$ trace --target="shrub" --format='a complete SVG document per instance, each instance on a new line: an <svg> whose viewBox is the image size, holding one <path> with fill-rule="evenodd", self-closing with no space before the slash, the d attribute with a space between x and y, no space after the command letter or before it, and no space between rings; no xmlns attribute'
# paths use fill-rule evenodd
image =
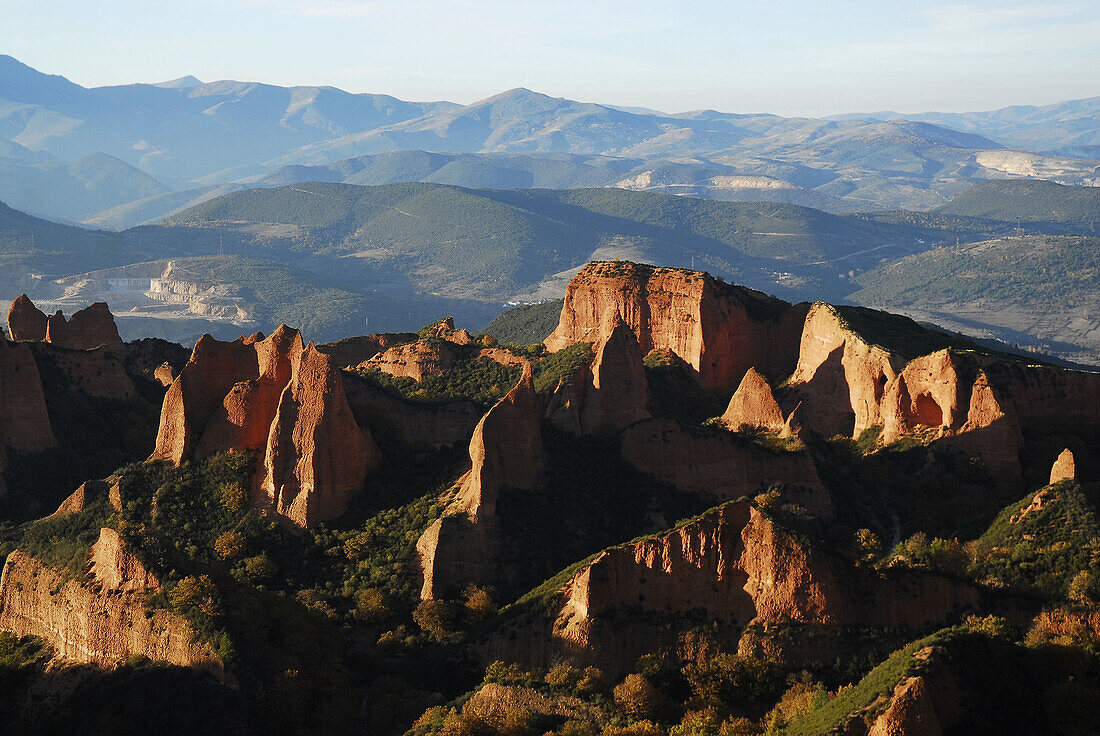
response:
<svg viewBox="0 0 1100 736"><path fill-rule="evenodd" d="M169 593L169 599L174 609L184 614L192 610L197 610L208 616L217 616L220 612L220 599L216 585L208 575L195 576L191 575L180 579Z"/></svg>
<svg viewBox="0 0 1100 736"><path fill-rule="evenodd" d="M1071 581L1067 590L1067 597L1070 602L1083 607L1090 608L1100 602L1100 581L1096 575L1086 570L1081 570Z"/></svg>
<svg viewBox="0 0 1100 736"><path fill-rule="evenodd" d="M1016 641L1016 634L1006 618L990 615L985 617L973 616L968 616L964 624L969 630L981 633L993 638L1008 641Z"/></svg>
<svg viewBox="0 0 1100 736"><path fill-rule="evenodd" d="M577 682L576 689L581 695L592 695L604 691L606 687L605 679L601 670L593 666L589 666L584 669L581 676Z"/></svg>
<svg viewBox="0 0 1100 736"><path fill-rule="evenodd" d="M219 535L215 542L214 547L215 551L220 558L225 559L236 557L244 550L246 541L244 535L236 531L227 531Z"/></svg>
<svg viewBox="0 0 1100 736"><path fill-rule="evenodd" d="M244 570L247 576L254 581L261 582L272 579L277 572L277 567L265 551L259 555L249 558L244 561Z"/></svg>
<svg viewBox="0 0 1100 736"><path fill-rule="evenodd" d="M582 675L580 670L566 663L560 663L549 670L546 674L544 680L546 684L554 688L569 690L575 688Z"/></svg>
<svg viewBox="0 0 1100 736"><path fill-rule="evenodd" d="M437 640L442 640L454 632L455 615L454 606L446 601L433 599L421 601L413 612L413 620L425 633Z"/></svg>
<svg viewBox="0 0 1100 736"><path fill-rule="evenodd" d="M376 624L388 618L391 612L384 595L376 588L371 587L361 591L356 596L356 606L353 614L356 619L366 624Z"/></svg>
<svg viewBox="0 0 1100 736"><path fill-rule="evenodd" d="M221 503L226 510L233 513L241 511L247 505L247 491L242 483L230 481L221 484L218 489L218 497Z"/></svg>
<svg viewBox="0 0 1100 736"><path fill-rule="evenodd" d="M466 588L464 593L465 597L464 606L467 617L474 622L479 622L489 618L497 613L497 607L488 588L471 585Z"/></svg>

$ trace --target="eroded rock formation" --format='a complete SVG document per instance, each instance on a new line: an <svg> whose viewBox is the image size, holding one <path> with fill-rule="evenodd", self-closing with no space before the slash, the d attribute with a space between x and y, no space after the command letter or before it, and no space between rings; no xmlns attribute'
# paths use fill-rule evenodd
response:
<svg viewBox="0 0 1100 736"><path fill-rule="evenodd" d="M223 664L209 646L195 641L195 630L183 616L164 610L145 610L146 595L159 590L159 581L129 552L115 530L104 528L90 555L91 583L83 583L63 572L45 566L40 561L18 549L9 555L0 578L0 629L43 638L65 659L108 667L120 664L133 655L177 665L204 669L219 677L223 677Z"/></svg>
<svg viewBox="0 0 1100 736"><path fill-rule="evenodd" d="M117 326L107 304L103 302L97 302L74 313L67 322L60 310L48 318L44 340L59 347L75 350L86 350L103 345L110 347L121 347L123 343L118 332Z"/></svg>
<svg viewBox="0 0 1100 736"><path fill-rule="evenodd" d="M677 646L678 633L697 612L705 612L706 620L728 622L727 635L736 638L748 622L788 621L834 628L856 624L878 626L919 626L940 621L979 602L975 587L932 575L881 576L852 568L777 528L769 519L745 502L733 502L720 507L673 531L606 550L576 572L557 594L552 622L535 614L506 628L485 645L484 655L489 658L501 657L532 664L563 657L597 664L608 672L628 672L640 654Z"/></svg>
<svg viewBox="0 0 1100 736"><path fill-rule="evenodd" d="M704 273L682 269L661 268L624 262L596 262L585 266L569 284L558 327L544 342L551 352L581 341L596 342L605 313L614 308L635 334L644 355L654 348L669 348L698 372L704 387L733 389L747 370L754 366L770 374L788 375L796 363L797 336L805 314L805 306L795 306L753 290L724 284Z"/></svg>
<svg viewBox="0 0 1100 736"><path fill-rule="evenodd" d="M497 545L496 502L504 489L523 490L536 488L542 472L544 459L537 398L534 390L532 367L527 363L515 387L489 410L475 428L469 447L472 469L462 478L456 494L441 517L418 540L417 547L424 578L421 597L432 598L460 590L468 583L492 583L497 573L495 555Z"/></svg>
<svg viewBox="0 0 1100 736"><path fill-rule="evenodd" d="M437 339L433 340L422 340L392 347L360 364L359 367L375 369L395 377L409 377L419 382L427 376L438 376L454 364L459 355L459 349L452 343L446 340Z"/></svg>
<svg viewBox="0 0 1100 736"><path fill-rule="evenodd" d="M36 361L29 345L12 343L0 338L0 448L18 453L38 452L56 446L57 442L50 423L41 379Z"/></svg>
<svg viewBox="0 0 1100 736"><path fill-rule="evenodd" d="M721 418L721 422L730 429L737 430L744 426L763 429L777 434L782 437L789 437L795 433L794 418L797 408L793 410L785 417L768 383L754 368L750 368L745 374Z"/></svg>
<svg viewBox="0 0 1100 736"><path fill-rule="evenodd" d="M367 471L376 465L380 456L368 432L357 425L344 393L340 371L311 343L305 347L297 331L281 325L269 338L258 335L223 343L206 335L198 341L191 358L165 395L154 458L179 463L184 460L229 451L251 450L261 453L264 463L257 469L255 499L264 509L300 527L337 517L362 485Z"/></svg>
<svg viewBox="0 0 1100 736"><path fill-rule="evenodd" d="M10 339L14 341L41 341L45 339L46 335L47 316L35 306L25 293L11 303L7 317L8 328Z"/></svg>
<svg viewBox="0 0 1100 736"><path fill-rule="evenodd" d="M1049 482L1052 484L1065 480L1074 480L1076 477L1074 454L1067 448L1061 452L1052 467Z"/></svg>

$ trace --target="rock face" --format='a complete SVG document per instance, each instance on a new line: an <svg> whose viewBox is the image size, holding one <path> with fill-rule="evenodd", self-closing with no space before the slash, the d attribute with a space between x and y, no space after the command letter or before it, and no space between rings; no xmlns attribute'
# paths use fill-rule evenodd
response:
<svg viewBox="0 0 1100 736"><path fill-rule="evenodd" d="M640 345L630 327L624 323L616 308L611 307L603 318L591 365L579 368L574 375L560 381L548 400L545 417L560 428L578 435L585 434L614 432L650 416L647 408L648 388Z"/></svg>
<svg viewBox="0 0 1100 736"><path fill-rule="evenodd" d="M816 303L809 310L802 329L797 364L788 381L802 402L801 415L804 426L828 437L837 435L858 437L869 426L882 424L879 408L889 382L894 379L900 366L895 366L897 359L884 349L871 345L849 328L835 308L828 304Z"/></svg>
<svg viewBox="0 0 1100 736"><path fill-rule="evenodd" d="M682 489L712 495L716 501L726 501L758 493L772 484L790 484L799 488L791 489L792 501L799 503L814 513L828 517L832 512L828 493L820 481L812 460L806 452L783 452L767 450L747 439L722 429L689 426L668 418L656 418L635 424L622 433L621 456L640 470Z"/></svg>
<svg viewBox="0 0 1100 736"><path fill-rule="evenodd" d="M1049 482L1052 484L1065 480L1075 480L1076 476L1075 469L1075 462L1073 453L1067 448L1061 452L1052 467Z"/></svg>
<svg viewBox="0 0 1100 736"><path fill-rule="evenodd" d="M227 343L205 336L196 344L192 357L165 394L154 458L178 464L184 460L229 451L250 450L260 452L265 461L257 471L254 499L267 511L297 526L306 526L338 516L363 483L366 473L379 462L379 454L368 431L358 428L347 402L340 373L312 343L303 347L299 332L281 325L268 339L258 335Z"/></svg>
<svg viewBox="0 0 1100 736"><path fill-rule="evenodd" d="M100 499L106 497L111 508L117 512L122 512L120 488L117 482L110 484L106 481L95 479L85 482L64 500L49 518L57 517L63 514L81 512Z"/></svg>
<svg viewBox="0 0 1100 736"><path fill-rule="evenodd" d="M264 464L265 473L260 486L260 507L268 509L299 527L307 527L339 517L362 486L367 472L378 464L381 455L368 434L359 428L344 395L340 375L332 366L327 356L317 351L311 343L292 366L292 375L279 400L277 411L270 428Z"/></svg>
<svg viewBox="0 0 1100 736"><path fill-rule="evenodd" d="M484 655L534 664L563 657L597 664L607 672L629 672L640 654L678 645L674 637L694 613L704 611L707 620L730 622L728 634L736 637L749 621L790 621L836 628L849 625L922 626L978 604L977 591L973 587L931 575L888 577L858 572L790 536L745 502L733 502L720 507L673 531L606 550L575 573L559 592L552 622L534 616L505 630L488 643Z"/></svg>
<svg viewBox="0 0 1100 736"><path fill-rule="evenodd" d="M135 396L136 388L116 351L103 347L85 350L72 350L60 348L50 343L42 342L27 345L44 375L63 375L64 388L98 398L114 400L124 400Z"/></svg>
<svg viewBox="0 0 1100 736"><path fill-rule="evenodd" d="M357 365L394 346L416 341L418 336L414 333L379 333L370 335L345 338L334 342L317 345L318 350L330 356L337 367L348 367Z"/></svg>
<svg viewBox="0 0 1100 736"><path fill-rule="evenodd" d="M154 369L154 379L166 387L170 386L178 374L174 367L169 362L163 362Z"/></svg>
<svg viewBox="0 0 1100 736"><path fill-rule="evenodd" d="M793 424L795 409L785 418L768 382L753 368L750 368L745 374L721 418L721 422L730 429L737 430L744 426L759 428L776 433L782 437L790 437L795 431Z"/></svg>
<svg viewBox="0 0 1100 736"><path fill-rule="evenodd" d="M446 340L436 339L434 340L420 340L415 342L392 347L385 351L360 364L359 367L375 369L395 377L409 377L419 382L427 376L439 376L456 361L459 354L458 347Z"/></svg>
<svg viewBox="0 0 1100 736"><path fill-rule="evenodd" d="M57 442L50 423L41 378L30 346L26 344L15 344L0 338L0 448L19 453L38 452L56 446Z"/></svg>
<svg viewBox="0 0 1100 736"><path fill-rule="evenodd" d="M8 329L11 341L41 341L45 339L46 335L47 316L36 307L26 294L22 294L11 304L7 318Z"/></svg>
<svg viewBox="0 0 1100 736"><path fill-rule="evenodd" d="M195 642L195 633L187 619L163 609L147 613L144 604L146 596L159 588L159 583L126 548L114 530L104 529L92 550L91 567L94 583L84 584L44 565L23 551L16 550L9 555L0 578L0 628L17 634L38 636L46 640L66 659L108 667L115 666L136 655L177 665L205 669L221 679L223 675L223 664L209 647Z"/></svg>
<svg viewBox="0 0 1100 736"><path fill-rule="evenodd" d="M734 389L747 369L754 366L772 375L788 375L795 364L797 337L806 310L752 290L725 284L701 272L616 262L599 262L586 265L569 284L558 327L544 342L551 352L581 341L596 342L604 314L615 308L637 337L643 355L655 348L668 348L693 367L706 388Z"/></svg>
<svg viewBox="0 0 1100 736"><path fill-rule="evenodd" d="M64 348L76 350L86 350L102 345L120 348L123 344L113 317L106 303L98 302L72 314L67 322L60 310L48 318L45 336L45 341Z"/></svg>
<svg viewBox="0 0 1100 736"><path fill-rule="evenodd" d="M417 547L424 579L421 595L424 599L438 597L459 590L469 583L492 583L497 574L495 552L497 547L496 502L504 489L521 491L535 488L539 482L544 460L537 399L534 389L532 368L528 362L516 387L491 408L475 428L469 447L472 468L463 478L454 498L441 517L418 540Z"/></svg>
<svg viewBox="0 0 1100 736"><path fill-rule="evenodd" d="M905 679L895 687L888 707L875 721L867 736L941 736L943 731L935 710L933 700L929 694L923 677L913 676Z"/></svg>

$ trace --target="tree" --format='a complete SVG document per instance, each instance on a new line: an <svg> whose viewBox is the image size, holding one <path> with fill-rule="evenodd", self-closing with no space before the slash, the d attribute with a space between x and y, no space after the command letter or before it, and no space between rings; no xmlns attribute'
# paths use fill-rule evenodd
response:
<svg viewBox="0 0 1100 736"><path fill-rule="evenodd" d="M174 609L185 614L189 609L196 609L209 616L217 616L220 612L220 599L216 585L208 575L200 576L187 576L180 580L172 589L169 594L169 599Z"/></svg>
<svg viewBox="0 0 1100 736"><path fill-rule="evenodd" d="M626 676L622 682L613 689L613 697L616 703L628 717L634 720L652 717L659 705L660 695L656 689L643 675L635 673Z"/></svg>
<svg viewBox="0 0 1100 736"><path fill-rule="evenodd" d="M444 640L453 630L455 615L453 605L443 600L433 599L421 601L413 612L413 619L422 630L436 640Z"/></svg>
<svg viewBox="0 0 1100 736"><path fill-rule="evenodd" d="M235 531L228 531L219 535L215 542L214 547L216 554L222 559L229 559L237 556L245 549L246 539L242 533Z"/></svg>

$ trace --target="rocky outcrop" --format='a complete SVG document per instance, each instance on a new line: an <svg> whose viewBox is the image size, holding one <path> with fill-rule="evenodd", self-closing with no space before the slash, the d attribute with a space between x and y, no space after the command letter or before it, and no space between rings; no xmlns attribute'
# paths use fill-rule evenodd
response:
<svg viewBox="0 0 1100 736"><path fill-rule="evenodd" d="M311 343L304 347L298 331L281 326L268 338L256 335L229 343L205 336L199 340L187 364L165 394L154 458L176 463L225 451L257 450L265 460L257 470L254 498L265 510L299 527L338 517L362 485L367 471L376 465L380 456L368 432L357 425L344 393L340 371Z"/></svg>
<svg viewBox="0 0 1100 736"><path fill-rule="evenodd" d="M499 572L496 567L497 532L496 502L505 489L520 491L536 488L541 475L544 461L537 399L534 389L531 364L525 364L521 378L509 393L494 405L475 427L469 447L472 468L462 479L455 495L443 514L418 540L417 546L423 577L422 598L432 598L454 593L470 583L492 583Z"/></svg>
<svg viewBox="0 0 1100 736"><path fill-rule="evenodd" d="M181 666L206 669L219 678L223 677L223 664L209 646L196 641L195 631L183 616L164 610L146 610L145 597L159 589L159 583L126 548L114 530L104 529L92 550L90 564L93 583L83 583L61 571L51 569L21 550L15 550L7 558L0 581L0 628L24 636L38 636L50 643L60 657L73 661L113 667L136 655Z"/></svg>
<svg viewBox="0 0 1100 736"><path fill-rule="evenodd" d="M459 358L459 350L453 343L440 339L427 339L392 347L362 363L357 367L377 370L395 377L409 377L419 382L427 376L440 376Z"/></svg>
<svg viewBox="0 0 1100 736"><path fill-rule="evenodd" d="M630 671L640 654L677 646L679 633L701 614L706 620L724 622L726 635L735 640L748 622L789 621L835 628L852 625L923 627L978 604L977 591L973 587L931 575L884 576L854 569L777 528L768 518L744 501L721 506L675 530L606 550L578 570L558 592L551 622L536 614L503 630L485 646L484 655L534 664L563 657L596 664L612 673Z"/></svg>
<svg viewBox="0 0 1100 736"><path fill-rule="evenodd" d="M1067 448L1062 451L1052 466L1049 483L1052 484L1065 480L1075 480L1076 476L1075 465L1075 461L1073 453Z"/></svg>
<svg viewBox="0 0 1100 736"><path fill-rule="evenodd" d="M451 447L458 443L467 444L475 427L483 416L484 410L482 406L471 400L448 401L443 403L410 401L387 391L371 381L360 379L354 373L343 375L346 396L361 426L369 426L376 436L385 435L387 439L399 442L414 450L436 450L443 447Z"/></svg>
<svg viewBox="0 0 1100 736"><path fill-rule="evenodd" d="M111 482L95 479L85 482L61 502L56 511L47 518L52 518L69 513L79 513L101 499L106 498L110 507L117 512L122 512L120 487L117 481Z"/></svg>
<svg viewBox="0 0 1100 736"><path fill-rule="evenodd" d="M136 392L136 386L119 357L118 352L104 347L85 350L70 350L44 342L27 344L44 376L55 376L59 380L46 386L47 390L62 389L102 399L121 401L132 398Z"/></svg>
<svg viewBox="0 0 1100 736"><path fill-rule="evenodd" d="M797 407L785 417L768 383L754 368L750 368L745 374L721 418L721 423L729 429L738 430L745 426L762 429L775 433L782 437L790 437L795 433L794 418Z"/></svg>
<svg viewBox="0 0 1100 736"><path fill-rule="evenodd" d="M341 367L355 366L394 346L416 341L418 336L414 333L378 333L370 335L345 338L334 342L316 345L318 350L330 356L334 365Z"/></svg>
<svg viewBox="0 0 1100 736"><path fill-rule="evenodd" d="M787 490L788 501L799 503L815 514L827 517L832 513L829 494L820 481L813 462L806 452L769 450L738 434L716 428L688 426L669 418L655 418L632 425L622 433L621 452L623 458L644 472L682 489L712 495L717 502L756 494L774 484L788 484L794 487Z"/></svg>
<svg viewBox="0 0 1100 736"><path fill-rule="evenodd" d="M166 387L170 386L178 374L175 368L168 362L163 362L155 368L153 373L154 379Z"/></svg>
<svg viewBox="0 0 1100 736"><path fill-rule="evenodd" d="M345 397L339 372L333 368L328 358L310 343L292 367L292 374L280 397L267 441L263 479L260 485L259 505L299 527L307 527L339 517L362 486L367 472L380 462L380 454L369 435L358 426Z"/></svg>
<svg viewBox="0 0 1100 736"><path fill-rule="evenodd" d="M41 341L45 339L46 335L47 316L36 307L26 294L22 294L11 304L7 317L8 329L11 341Z"/></svg>
<svg viewBox="0 0 1100 736"><path fill-rule="evenodd" d="M941 736L943 731L931 697L926 686L924 678L920 676L910 676L896 686L886 709L875 721L867 736Z"/></svg>
<svg viewBox="0 0 1100 736"><path fill-rule="evenodd" d="M817 302L808 310L802 330L796 367L787 382L801 403L800 416L804 426L828 437L836 435L856 437L870 426L882 424L880 407L888 383L893 380L901 366L900 361L883 348L870 344L850 327L833 306Z"/></svg>
<svg viewBox="0 0 1100 736"><path fill-rule="evenodd" d="M592 363L581 367L572 375L560 380L549 397L544 414L552 423L560 428L578 435L585 434L614 432L650 416L647 409L648 387L640 346L633 332L615 308L610 308L603 318Z"/></svg>
<svg viewBox="0 0 1100 736"><path fill-rule="evenodd" d="M599 262L587 264L569 284L558 326L544 343L551 352L581 341L597 342L603 316L614 308L635 334L644 355L655 348L668 348L690 365L706 388L733 389L747 370L754 366L772 375L787 375L796 363L797 334L802 325L805 309L745 288L724 284L704 273L682 269L661 268L624 262Z"/></svg>
<svg viewBox="0 0 1100 736"><path fill-rule="evenodd" d="M120 348L123 344L113 317L106 303L97 302L72 314L68 322L60 310L48 318L45 336L45 341L60 347L75 350L86 350L103 345Z"/></svg>
<svg viewBox="0 0 1100 736"><path fill-rule="evenodd" d="M28 344L16 344L0 339L0 448L17 453L27 453L38 452L56 446L57 442L50 423L41 379L36 361Z"/></svg>

